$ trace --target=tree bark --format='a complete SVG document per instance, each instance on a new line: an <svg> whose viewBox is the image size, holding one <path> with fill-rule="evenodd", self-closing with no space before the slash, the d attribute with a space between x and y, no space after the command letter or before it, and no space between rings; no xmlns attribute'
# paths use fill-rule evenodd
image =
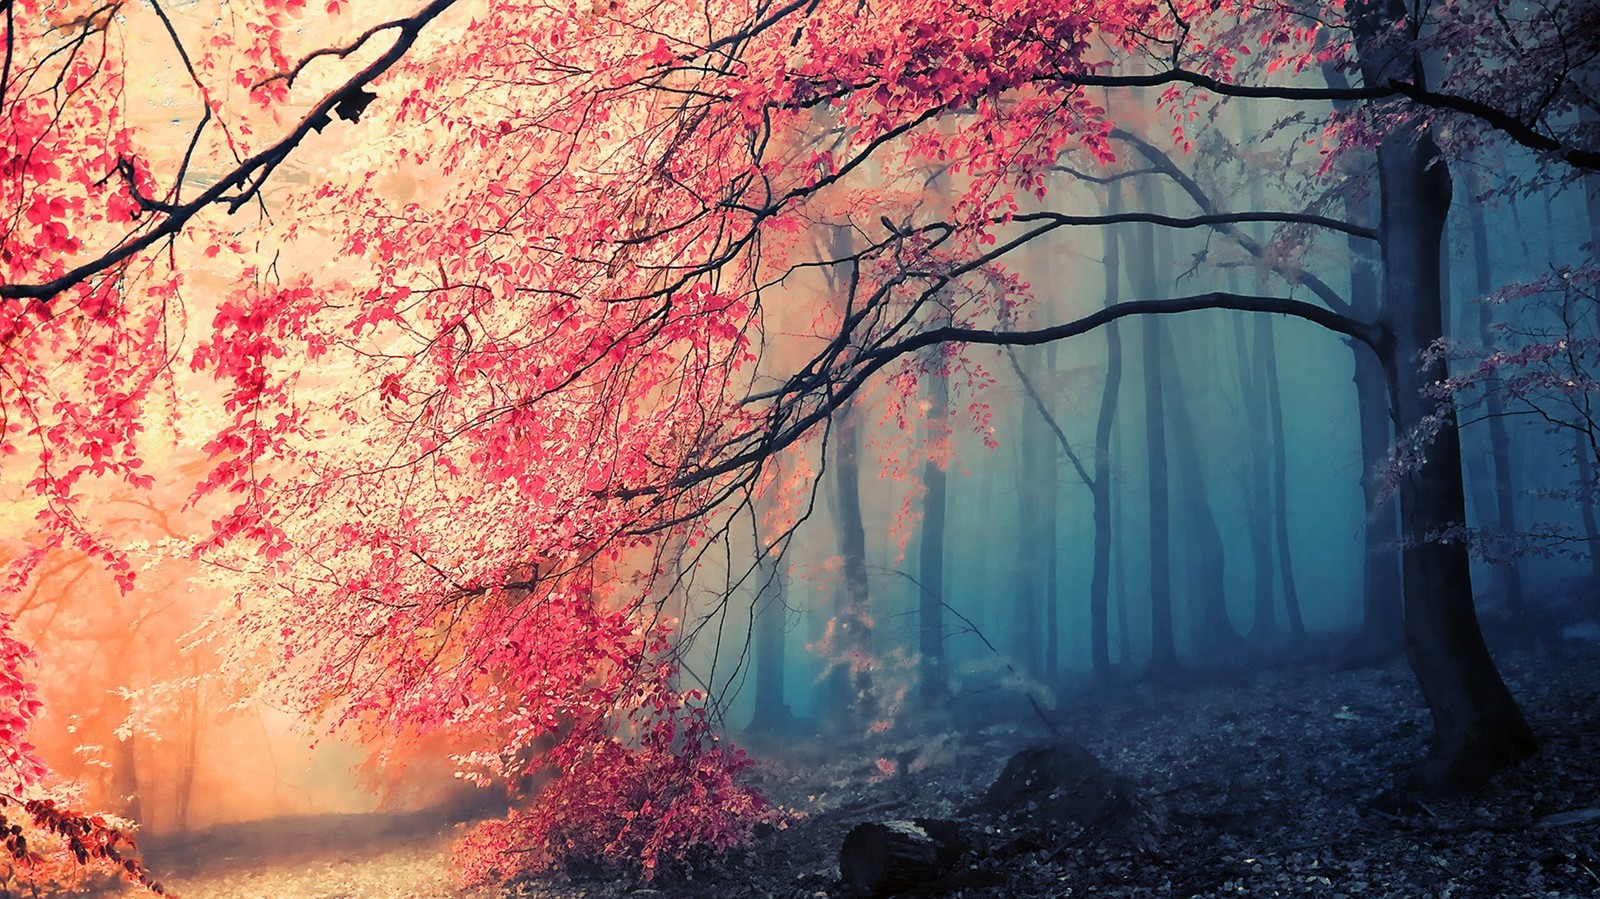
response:
<svg viewBox="0 0 1600 899"><path fill-rule="evenodd" d="M1441 359L1420 367L1424 351L1443 335L1444 298L1440 276L1440 251L1451 194L1450 177L1430 133L1397 133L1386 136L1377 148L1382 216L1383 286L1395 341L1387 361L1396 389L1397 428L1404 436L1437 413L1443 418L1422 468L1403 477L1400 487L1406 654L1433 718L1434 732L1428 756L1408 780L1408 786L1441 793L1478 787L1497 771L1534 751L1534 737L1487 651L1473 602L1469 561L1465 544L1438 538L1466 520L1459 439L1452 410L1440 410L1425 389L1446 375ZM1367 83L1379 83L1402 70L1421 80L1420 62L1394 26L1406 20L1406 5L1398 0L1369 0L1354 7L1358 56Z"/></svg>

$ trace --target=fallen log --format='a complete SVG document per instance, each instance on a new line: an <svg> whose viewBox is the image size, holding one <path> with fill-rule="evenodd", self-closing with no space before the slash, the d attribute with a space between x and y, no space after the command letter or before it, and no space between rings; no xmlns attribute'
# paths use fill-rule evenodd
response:
<svg viewBox="0 0 1600 899"><path fill-rule="evenodd" d="M852 829L843 841L839 862L842 879L860 895L870 897L886 896L935 881L949 873L969 846L958 823L936 819L918 819L862 823Z"/></svg>

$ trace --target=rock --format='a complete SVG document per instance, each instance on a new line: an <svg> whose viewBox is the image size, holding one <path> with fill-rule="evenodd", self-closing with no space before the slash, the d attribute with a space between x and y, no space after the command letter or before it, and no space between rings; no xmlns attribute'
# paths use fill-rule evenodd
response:
<svg viewBox="0 0 1600 899"><path fill-rule="evenodd" d="M1084 747L1066 741L1056 744L1025 749L1011 758L979 804L981 810L1007 815L1024 815L1032 819L1057 825L1070 824L1089 830L1108 829L1129 821L1135 809L1132 784L1109 770Z"/></svg>

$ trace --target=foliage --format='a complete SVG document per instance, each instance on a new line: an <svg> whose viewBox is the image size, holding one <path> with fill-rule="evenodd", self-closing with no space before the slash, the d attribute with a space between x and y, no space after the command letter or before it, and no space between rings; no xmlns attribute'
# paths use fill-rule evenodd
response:
<svg viewBox="0 0 1600 899"><path fill-rule="evenodd" d="M725 746L712 731L703 706L685 706L681 697L659 680L646 690L655 696L629 715L631 738L602 733L562 741L530 763L556 771L529 809L512 811L505 820L482 823L458 844L453 855L463 878L470 884L516 879L557 867L578 870L597 865L631 869L646 882L660 875L680 874L749 841L757 824L782 825L785 815L736 778L752 764L742 751Z"/></svg>
<svg viewBox="0 0 1600 899"><path fill-rule="evenodd" d="M1596 551L1587 534L1577 530L1572 512L1591 514L1599 499L1596 472L1600 470L1600 426L1592 405L1600 389L1600 268L1590 265L1560 267L1534 279L1508 284L1479 300L1512 310L1512 323L1495 326L1493 346L1483 347L1444 343L1436 349L1464 369L1436 386L1440 402L1453 404L1464 422L1486 415L1491 393L1501 397L1506 415L1527 416L1542 424L1546 433L1563 438L1557 442L1566 480L1534 485L1529 490L1567 515L1529 525L1521 534L1499 534L1486 529L1464 529L1456 537L1468 540L1479 554L1493 561L1508 561L1525 555L1586 557Z"/></svg>

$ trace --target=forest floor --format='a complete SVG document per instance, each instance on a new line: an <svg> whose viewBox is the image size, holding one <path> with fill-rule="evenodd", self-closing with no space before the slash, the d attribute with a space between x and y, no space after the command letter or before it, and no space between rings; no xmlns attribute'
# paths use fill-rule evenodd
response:
<svg viewBox="0 0 1600 899"><path fill-rule="evenodd" d="M453 827L436 816L348 816L239 825L152 853L151 864L187 899L322 899L546 897L820 899L853 895L839 880L838 852L846 832L860 822L931 817L958 820L976 846L943 878L903 896L1027 897L1569 897L1600 896L1600 649L1586 642L1524 639L1497 647L1497 658L1541 742L1540 752L1469 798L1421 799L1395 794L1391 786L1425 748L1428 716L1405 663L1340 671L1331 658L1191 676L1178 684L1122 683L1066 694L1048 727L1021 702L978 696L957 728L950 720L913 722L871 751L817 738L753 744L763 788L799 817L725 863L687 879L649 884L557 877L496 890L460 891L445 866ZM1015 750L1060 739L1078 742L1130 785L1135 809L1115 828L1081 828L972 810Z"/></svg>

